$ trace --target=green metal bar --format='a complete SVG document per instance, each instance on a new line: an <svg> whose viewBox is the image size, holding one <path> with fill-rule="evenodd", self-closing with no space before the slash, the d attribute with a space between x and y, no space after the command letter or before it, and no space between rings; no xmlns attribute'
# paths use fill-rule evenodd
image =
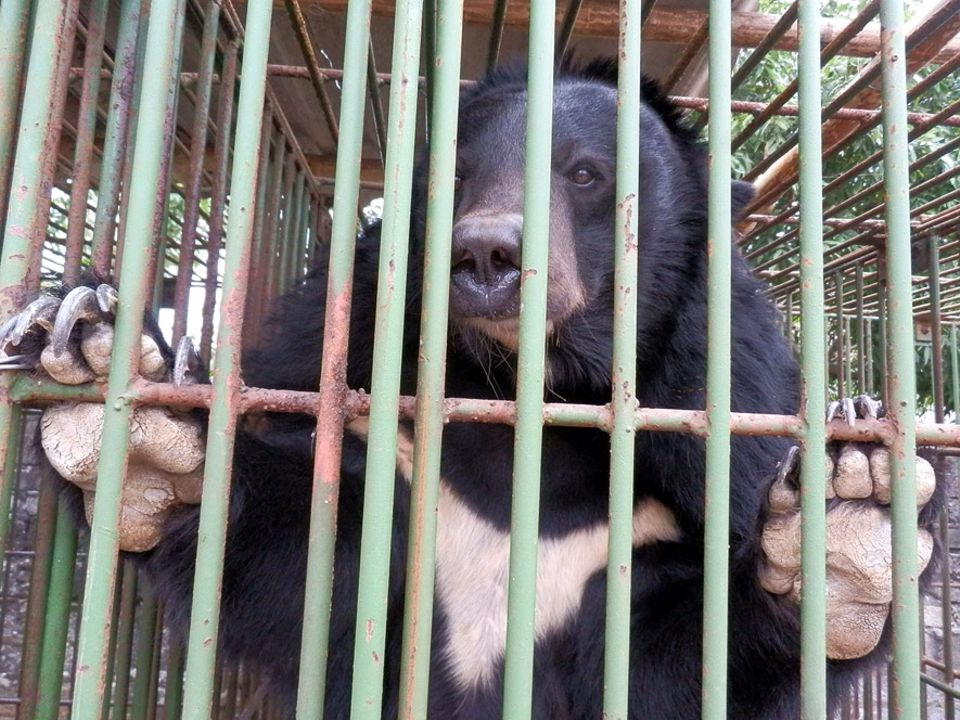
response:
<svg viewBox="0 0 960 720"><path fill-rule="evenodd" d="M610 720L627 720L630 660L634 464L636 396L638 237L640 158L641 74L641 0L621 0L617 110L617 152L613 334L611 460L609 502L610 525L608 547L604 657L603 715ZM572 1L563 27L570 29L558 39L559 53L563 53L578 11L579 0Z"/></svg>
<svg viewBox="0 0 960 720"><path fill-rule="evenodd" d="M108 6L108 0L94 0L89 7L84 53L84 72L78 113L71 183L67 236L65 241L64 282L69 285L75 284L80 274L86 224L87 209L91 180L98 112L99 93Z"/></svg>
<svg viewBox="0 0 960 720"><path fill-rule="evenodd" d="M184 210L173 305L176 310L173 327L172 340L175 345L186 333L190 294L195 262L195 248L200 210L201 188L210 116L213 74L220 26L220 3L215 0L208 0L204 4L204 13L198 76L195 88L196 93L193 110L194 116L191 132L189 173L185 185Z"/></svg>
<svg viewBox="0 0 960 720"><path fill-rule="evenodd" d="M946 550L942 555L940 563L941 578L941 615L943 647L944 682L952 683L954 676L954 649L952 607L952 559L949 551L950 547L949 518L948 509L946 505L941 511L939 519L939 527L941 546ZM956 714L956 704L954 696L946 695L944 699L944 712L945 720L955 720Z"/></svg>
<svg viewBox="0 0 960 720"><path fill-rule="evenodd" d="M730 155L731 139L730 119L731 79L727 70L731 65L731 4L722 0L711 0L709 12L709 36L708 53L710 69L709 139L708 324L706 408L709 433L706 439L706 467L704 553L703 665L702 673L703 691L702 717L706 720L726 719L727 694L728 597L729 581L730 425L730 389L732 249L732 216L730 182L732 171Z"/></svg>
<svg viewBox="0 0 960 720"><path fill-rule="evenodd" d="M555 54L558 61L565 56L567 52L569 44L574 32L578 16L584 0L570 0L565 11L557 37ZM620 14L621 26L623 19L623 2L621 2L621 14Z"/></svg>
<svg viewBox="0 0 960 720"><path fill-rule="evenodd" d="M152 662L154 637L159 617L159 605L154 590L144 583L138 617L134 655L134 665L136 672L133 683L129 715L125 716L132 720L146 720L149 708L150 676L150 667Z"/></svg>
<svg viewBox="0 0 960 720"><path fill-rule="evenodd" d="M183 12L183 0L154 0L151 4L144 66L151 69L144 77L139 109L136 146L130 190L128 232L120 285L114 346L109 376L102 442L113 450L101 455L98 467L98 482L90 533L90 548L84 596L72 714L73 720L95 720L101 707L110 615L116 574L121 483L126 471L131 409L126 392L138 371L143 314L151 282L144 259L149 257L152 246L155 196L160 178L163 130L169 80L178 42L174 31Z"/></svg>
<svg viewBox="0 0 960 720"><path fill-rule="evenodd" d="M301 202L301 208L297 238L297 251L295 271L295 275L298 284L304 275L307 259L308 247L313 241L313 228L311 220L312 206L310 193L308 189Z"/></svg>
<svg viewBox="0 0 960 720"><path fill-rule="evenodd" d="M51 152L46 146L56 114L60 57L64 49L69 0L38 0L30 45L27 78L21 105L15 156L10 174L10 187L15 189L17 201L6 208L0 267L0 318L7 318L20 308L29 290L23 281L30 279L46 230L49 195L46 184ZM0 417L0 428L7 426L8 417ZM10 11L16 12L16 2Z"/></svg>
<svg viewBox="0 0 960 720"><path fill-rule="evenodd" d="M951 372L952 406L954 413L954 423L960 423L960 343L958 343L958 330L957 325L951 325L950 334Z"/></svg>
<svg viewBox="0 0 960 720"><path fill-rule="evenodd" d="M122 581L115 583L115 593L112 603L111 610L112 614L108 646L111 650L108 654L107 664L104 676L104 691L100 718L107 718L112 697L116 657L115 649L117 641L117 634L119 627L120 603L122 588ZM122 565L118 569L118 573L122 573Z"/></svg>
<svg viewBox="0 0 960 720"><path fill-rule="evenodd" d="M451 251L450 240L453 230L454 185L459 101L459 74L462 45L463 0L440 0L436 12L436 56L441 59L435 70L430 105L430 145L427 211L420 352L418 366L416 419L407 560L407 582L404 606L403 651L401 658L400 720L426 720L429 683L434 591L437 515L440 469L445 367Z"/></svg>
<svg viewBox="0 0 960 720"><path fill-rule="evenodd" d="M227 233L221 311L213 377L214 398L211 404L190 628L187 650L183 711L183 720L209 720L212 707L228 506L240 390L240 360L243 312L255 219L255 206L266 88L266 67L270 35L272 3L268 0L251 0L247 6L246 28L230 191L230 215Z"/></svg>
<svg viewBox="0 0 960 720"><path fill-rule="evenodd" d="M919 678L923 683L931 686L943 692L947 698L954 699L960 699L960 689L936 679L922 672L919 677Z"/></svg>
<svg viewBox="0 0 960 720"><path fill-rule="evenodd" d="M158 611L158 618L155 626L150 660L148 680L146 720L156 720L159 685L159 674L161 654L163 643L164 605L160 603Z"/></svg>
<svg viewBox="0 0 960 720"><path fill-rule="evenodd" d="M278 218L278 248L279 256L274 270L275 286L281 294L289 287L289 279L287 273L289 261L291 242L291 233L294 198L294 186L297 175L296 163L294 154L290 153L286 159L286 166L284 172L283 195L283 206L282 213Z"/></svg>
<svg viewBox="0 0 960 720"><path fill-rule="evenodd" d="M798 17L800 44L798 53L800 118L799 135L800 150L799 181L801 276L801 374L802 382L801 413L805 426L801 465L801 524L802 542L801 575L803 589L801 599L801 716L803 720L822 720L826 715L826 571L825 554L826 532L825 499L826 495L825 424L827 378L824 305L825 294L823 268L821 129L820 112L822 104L820 81L820 8L817 0L799 0Z"/></svg>
<svg viewBox="0 0 960 720"><path fill-rule="evenodd" d="M262 306L263 290L266 277L266 267L263 263L266 250L265 239L269 208L267 199L268 187L272 173L271 168L271 155L273 124L273 107L268 103L261 134L260 143L261 151L260 166L257 173L258 183L256 202L256 215L251 254L253 264L260 269L251 279L251 286L247 294L245 316L255 329L262 326ZM249 334L244 338L245 347L257 339Z"/></svg>
<svg viewBox="0 0 960 720"><path fill-rule="evenodd" d="M7 417L5 439L2 445L3 459L2 479L0 479L0 564L5 558L9 536L11 520L11 507L13 496L13 491L19 471L19 458L22 445L22 410L20 406L5 401L0 407L0 414L4 411Z"/></svg>
<svg viewBox="0 0 960 720"><path fill-rule="evenodd" d="M23 650L20 662L19 688L20 703L17 709L17 720L29 720L34 717L39 687L42 642L47 596L52 565L52 553L56 527L57 503L57 493L52 483L44 483L40 485L36 521L36 532L33 545L34 557L31 569L25 621L22 637Z"/></svg>
<svg viewBox="0 0 960 720"><path fill-rule="evenodd" d="M76 525L65 500L61 498L58 503L49 588L47 598L36 711L34 717L38 720L54 720L59 717L61 689L66 652L77 545L77 532Z"/></svg>
<svg viewBox="0 0 960 720"><path fill-rule="evenodd" d="M384 647L386 635L386 601L388 592L397 441L397 426L408 253L411 193L416 127L418 82L423 11L423 0L398 0L396 5L389 110L384 192L384 213L381 232L370 412L360 557L359 588L355 637L354 671L351 702L351 720L379 719L381 715Z"/></svg>
<svg viewBox="0 0 960 720"><path fill-rule="evenodd" d="M555 0L542 0L531 4L529 31L525 147L523 233L521 260L521 303L517 373L516 414L509 578L507 603L508 609L504 680L504 716L512 720L527 720L531 714L535 633L535 616L543 410L543 384L545 363L546 307L549 243L554 61Z"/></svg>
<svg viewBox="0 0 960 720"><path fill-rule="evenodd" d="M273 174L270 186L271 190L267 241L269 256L267 267L264 269L266 286L265 299L273 298L278 292L278 270L281 247L281 225L280 210L282 198L282 190L285 186L284 177L287 168L286 151L286 143L284 136L279 135L275 149L275 157L273 163ZM350 212L351 216L356 214L356 206ZM338 158L340 154L338 145Z"/></svg>
<svg viewBox="0 0 960 720"><path fill-rule="evenodd" d="M867 364L866 359L869 352L869 347L866 342L867 334L864 307L864 286L863 263L858 263L856 267L857 326L857 373L859 393L864 394L868 393L868 385L866 377Z"/></svg>
<svg viewBox="0 0 960 720"><path fill-rule="evenodd" d="M847 383L848 379L847 368L846 336L843 312L843 298L844 290L842 273L838 271L833 274L833 280L836 303L834 319L834 325L836 333L836 344L837 350L836 367L839 397L847 397Z"/></svg>
<svg viewBox="0 0 960 720"><path fill-rule="evenodd" d="M120 13L115 50L115 60L109 97L99 181L97 207L92 243L93 266L99 273L108 274L116 214L120 203L120 188L129 127L136 72L141 20L141 0L121 0Z"/></svg>
<svg viewBox="0 0 960 720"><path fill-rule="evenodd" d="M287 265L284 272L289 287L296 287L299 281L297 276L298 258L302 257L303 246L301 232L303 225L303 215L305 179L305 175L301 171L297 175L294 187L291 214L289 221L289 232L287 238Z"/></svg>
<svg viewBox="0 0 960 720"><path fill-rule="evenodd" d="M370 98L370 104L374 128L378 143L378 148L382 166L385 166L386 158L386 121L377 73L374 47L372 41L368 45L367 80L367 86ZM428 63L428 74L430 68Z"/></svg>
<svg viewBox="0 0 960 720"><path fill-rule="evenodd" d="M206 274L204 278L204 296L202 306L202 318L200 348L201 359L207 366L211 366L212 347L214 332L214 316L221 250L223 246L223 231L226 218L225 208L229 191L230 141L235 118L234 106L240 39L235 37L226 47L220 72L221 80L216 115L217 132L214 151L214 164L209 226L207 242Z"/></svg>
<svg viewBox="0 0 960 720"><path fill-rule="evenodd" d="M879 349L881 381L881 399L886 406L890 400L889 375L888 317L887 284L882 278L886 269L886 263L882 259L878 264L878 273L880 277L878 291Z"/></svg>
<svg viewBox="0 0 960 720"><path fill-rule="evenodd" d="M178 720L181 714L183 699L184 653L183 643L173 639L169 646L167 661L164 707L166 720Z"/></svg>
<svg viewBox="0 0 960 720"><path fill-rule="evenodd" d="M336 163L333 218L331 233L325 325L312 497L297 711L298 720L321 720L324 704L338 498L343 416L340 410L346 389L345 371L350 314L363 132L362 122L366 90L366 65L370 32L371 0L350 0L347 10L340 116L358 119L341 127ZM274 176L276 188L280 172Z"/></svg>
<svg viewBox="0 0 960 720"><path fill-rule="evenodd" d="M112 711L110 715L111 720L123 720L126 716L130 682L130 668L132 656L133 644L134 612L136 599L138 572L137 566L132 559L125 559L121 566L121 586L118 610L116 641L114 652L114 669L115 683L112 695Z"/></svg>
<svg viewBox="0 0 960 720"><path fill-rule="evenodd" d="M883 161L886 202L885 216L887 228L888 336L890 361L888 411L897 428L890 455L892 495L891 505L894 578L893 624L894 651L892 684L894 717L900 720L917 718L920 714L920 640L917 620L919 613L915 468L916 452L916 387L912 301L908 139L906 133L907 98L904 6L899 0L880 0L884 152Z"/></svg>
<svg viewBox="0 0 960 720"><path fill-rule="evenodd" d="M493 14L491 22L491 27L486 64L486 68L487 72L491 72L497 67L506 15L507 6L508 0L495 0Z"/></svg>
<svg viewBox="0 0 960 720"><path fill-rule="evenodd" d="M438 0L426 0L423 11L423 22L422 61L426 90L424 99L425 121L425 128L424 137L427 148L432 140L431 134L434 91L436 79L437 43L437 26Z"/></svg>
<svg viewBox="0 0 960 720"><path fill-rule="evenodd" d="M16 135L22 73L26 66L25 57L27 46L27 32L30 14L31 0L5 0L0 6L0 219L6 215L7 183L14 159L15 139Z"/></svg>
<svg viewBox="0 0 960 720"><path fill-rule="evenodd" d="M940 252L938 236L934 235L929 238L928 281L931 318L931 332L934 409L935 423L941 423L945 421L945 383L943 363L943 338L941 316Z"/></svg>

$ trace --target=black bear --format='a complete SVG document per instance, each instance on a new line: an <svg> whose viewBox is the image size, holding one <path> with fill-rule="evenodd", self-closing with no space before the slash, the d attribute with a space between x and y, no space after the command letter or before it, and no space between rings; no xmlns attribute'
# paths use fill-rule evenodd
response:
<svg viewBox="0 0 960 720"><path fill-rule="evenodd" d="M459 128L446 394L450 397L511 398L514 392L523 184L524 71L498 70L463 93ZM555 78L546 397L550 402L608 403L611 379L616 81L611 65L561 68ZM501 706L513 432L507 425L453 423L444 428L429 718L436 720L490 720L501 717ZM704 486L704 441L689 434L639 432L636 442L630 717L636 720L694 720L700 718ZM222 602L221 642L227 657L253 659L269 673L277 692L292 704L296 691L312 469L311 419L287 415L262 418L238 436ZM637 358L639 403L645 407L703 409L706 342L706 156L657 88L647 83L641 119L640 265ZM609 437L598 430L548 427L544 430L533 716L539 720L594 720L601 708ZM776 556L776 537L795 515L788 478L773 482L792 443L782 438L736 436L732 442L729 716L732 720L785 720L799 717L799 636L793 558ZM763 287L737 255L733 272L733 409L748 412L794 414L798 409L798 369ZM354 424L344 440L325 716L334 720L348 717L365 457L362 424ZM244 360L246 385L315 391L320 364L326 277L323 264L290 295L281 299L263 349ZM180 497L186 504L162 509L163 525L141 554L175 624L186 628L199 512L194 499ZM397 717L409 470L398 457L382 717ZM358 240L347 380L353 388L369 388L379 236L376 227ZM415 393L425 173L421 166L416 178L402 392ZM890 601L885 595L873 601L879 622L857 652L838 651L836 657L867 656L830 662L830 702L875 652ZM43 425L44 448L59 473L92 494L93 478L80 483L62 457L59 412L75 429L97 424L75 420L79 405L48 409ZM84 320L63 343L93 368L97 354L89 326L109 325L109 292L99 289L101 320ZM869 490L849 505L883 515L881 493ZM168 374L174 356L154 331L161 358L158 378ZM841 453L830 492L846 499ZM736 212L752 197L748 185L732 185ZM400 425L401 454L409 449L410 428ZM124 507L148 514L125 489ZM930 558L930 536L922 531L922 561ZM867 464L872 450L843 449ZM190 426L192 417L168 416L169 421ZM920 518L928 526L937 501ZM53 363L36 360L56 378Z"/></svg>

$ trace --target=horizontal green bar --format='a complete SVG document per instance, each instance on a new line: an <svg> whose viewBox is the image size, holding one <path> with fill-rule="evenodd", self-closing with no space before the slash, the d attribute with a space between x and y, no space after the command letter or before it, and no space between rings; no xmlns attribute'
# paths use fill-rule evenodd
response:
<svg viewBox="0 0 960 720"><path fill-rule="evenodd" d="M960 689L954 687L943 682L924 673L920 673L920 679L922 682L931 686L954 698L960 699Z"/></svg>

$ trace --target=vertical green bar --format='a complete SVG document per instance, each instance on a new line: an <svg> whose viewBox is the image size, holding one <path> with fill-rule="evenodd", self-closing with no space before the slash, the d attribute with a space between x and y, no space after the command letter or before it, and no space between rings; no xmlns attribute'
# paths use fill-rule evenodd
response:
<svg viewBox="0 0 960 720"><path fill-rule="evenodd" d="M129 202L129 217L117 312L116 329L105 408L103 443L113 451L102 454L99 462L97 491L90 532L90 546L80 633L72 715L73 720L95 720L101 707L116 574L121 483L126 471L131 407L128 394L130 384L138 372L143 313L152 277L147 276L147 261L152 248L155 199L162 165L163 133L169 82L178 40L175 35L185 0L154 0L151 4L144 66L151 71L144 74Z"/></svg>
<svg viewBox="0 0 960 720"><path fill-rule="evenodd" d="M729 562L730 368L731 338L731 260L732 244L730 107L731 103L731 4L722 0L711 0L709 18L709 137L708 310L706 410L709 433L706 441L705 514L704 545L703 690L702 717L706 720L726 719Z"/></svg>
<svg viewBox="0 0 960 720"><path fill-rule="evenodd" d="M318 417L317 444L329 439L331 446L317 451L312 495L297 711L298 720L320 720L323 713L334 559L339 461L335 456L342 436L342 419L336 411L340 404L347 345L345 338L339 338L339 357L333 357L333 348L327 345L325 340L321 377L334 379L321 385L321 406L330 415ZM366 98L366 68L370 30L371 0L349 0L347 11L340 116L356 119L341 126L337 153L325 324L327 334L348 327L350 308L363 133L363 117ZM275 189L279 180L279 168L283 166L281 146L277 151ZM329 468L319 467L327 457L335 460Z"/></svg>
<svg viewBox="0 0 960 720"><path fill-rule="evenodd" d="M95 268L108 269L115 220L118 209L127 133L131 114L131 103L134 92L134 80L141 22L141 0L122 0L115 49L115 60L110 92L103 144L103 153L99 177L97 209L92 242Z"/></svg>
<svg viewBox="0 0 960 720"><path fill-rule="evenodd" d="M153 588L144 583L142 587L141 603L139 607L136 630L136 644L134 652L134 664L135 672L129 714L120 717L128 717L132 720L145 720L148 712L150 677L153 649L153 640L155 636L159 613L158 602Z"/></svg>
<svg viewBox="0 0 960 720"><path fill-rule="evenodd" d="M213 377L214 394L210 414L196 563L184 687L183 716L184 720L208 720L211 714L219 622L224 552L236 426L239 410L241 333L250 253L255 219L255 206L266 86L266 68L270 36L272 3L268 0L252 0L247 5L246 30L229 196L230 200L222 292L222 310L219 323Z"/></svg>
<svg viewBox="0 0 960 720"><path fill-rule="evenodd" d="M951 325L950 334L951 372L952 406L954 414L954 423L960 423L960 348L958 348L958 330L957 325Z"/></svg>
<svg viewBox="0 0 960 720"><path fill-rule="evenodd" d="M66 655L70 608L76 559L77 533L74 520L64 499L60 498L58 503L56 524L42 645L37 704L34 717L38 720L54 720L58 718L64 665Z"/></svg>
<svg viewBox="0 0 960 720"><path fill-rule="evenodd" d="M825 508L826 376L822 219L822 169L821 165L820 8L817 0L800 0L798 14L800 38L799 61L800 235L801 265L801 343L802 389L801 412L805 425L800 483L803 488L801 519L802 546L801 569L802 585L801 610L801 712L803 720L822 720L826 715L826 575L825 552L826 530Z"/></svg>
<svg viewBox="0 0 960 720"><path fill-rule="evenodd" d="M67 14L67 0L38 0L30 45L27 79L21 104L15 155L10 177L10 193L17 200L6 208L6 220L2 228L2 262L0 266L0 318L8 317L18 310L28 289L24 283L33 270L33 260L39 256L39 247L45 234L47 223L44 210L49 199L48 178L43 177L49 163L41 161L50 154L45 146L53 119L57 91L57 72L66 32L64 27ZM9 420L9 406L3 405L0 427L5 427ZM16 0L9 11L17 13Z"/></svg>
<svg viewBox="0 0 960 720"><path fill-rule="evenodd" d="M885 215L887 229L887 248L889 379L888 413L898 431L891 446L892 524L894 580L893 621L894 654L893 665L893 716L899 720L911 720L920 716L920 641L917 621L919 610L915 469L916 453L916 386L911 274L909 171L907 121L907 97L904 5L901 0L880 0L883 111Z"/></svg>
<svg viewBox="0 0 960 720"><path fill-rule="evenodd" d="M6 200L2 197L6 192L6 183L13 161L20 93L21 79L25 66L25 58L28 22L31 4L30 0L5 0L0 5L0 220L4 217L6 209Z"/></svg>
<svg viewBox="0 0 960 720"><path fill-rule="evenodd" d="M298 261L302 256L303 250L302 239L303 217L305 194L305 175L301 172L297 174L293 194L292 214L289 219L289 226L290 230L287 237L288 247L288 264L285 269L285 273L289 287L296 287L299 281L297 274Z"/></svg>
<svg viewBox="0 0 960 720"><path fill-rule="evenodd" d="M288 272L290 261L294 219L295 185L298 175L295 157L291 154L287 159L287 165L285 170L284 191L284 196L279 243L279 261L276 269L277 287L283 292L289 288L290 279Z"/></svg>
<svg viewBox="0 0 960 720"><path fill-rule="evenodd" d="M444 387L453 210L462 33L463 0L439 0L435 20L436 64L429 55L427 65L435 65L430 105L429 188L427 210L420 353L418 371L411 511L408 536L407 581L404 609L403 650L401 658L400 720L426 720L429 679L434 592L437 509L443 424L442 404Z"/></svg>
<svg viewBox="0 0 960 720"><path fill-rule="evenodd" d="M627 720L630 662L631 601L635 424L636 408L637 287L638 265L638 207L640 162L641 63L641 0L620 0L617 138L616 215L615 223L614 332L611 408L613 413L609 502L610 523L606 597L603 713L608 720Z"/></svg>
<svg viewBox="0 0 960 720"><path fill-rule="evenodd" d="M834 291L836 304L834 321L835 325L837 353L836 364L836 375L838 383L838 390L840 397L848 397L848 387L847 342L848 338L845 326L843 312L843 282L842 273L838 271L833 274Z"/></svg>
<svg viewBox="0 0 960 720"><path fill-rule="evenodd" d="M553 101L555 0L536 0L530 9L525 147L523 235L521 258L521 289L513 484L507 626L504 679L504 717L508 720L527 720L531 714L535 633L535 616L543 409L543 385L545 361L547 276L549 252L550 195Z"/></svg>
<svg viewBox="0 0 960 720"><path fill-rule="evenodd" d="M177 640L173 640L168 647L164 708L166 720L178 720L181 714L183 698L184 650L183 644Z"/></svg>
<svg viewBox="0 0 960 720"><path fill-rule="evenodd" d="M118 613L114 666L115 685L112 696L112 709L109 717L113 720L123 720L126 716L130 682L130 672L133 644L133 633L138 573L137 566L134 560L126 557L121 566L121 586Z"/></svg>
<svg viewBox="0 0 960 720"><path fill-rule="evenodd" d="M362 528L357 617L351 711L351 720L378 719L381 715L383 666L397 443L397 426L407 270L412 173L413 169L423 0L398 0L396 7L389 109L384 195L384 212L381 234L368 444Z"/></svg>
<svg viewBox="0 0 960 720"><path fill-rule="evenodd" d="M6 430L5 434L0 434L3 439L3 456L2 477L0 477L0 565L5 557L11 520L11 504L14 486L18 475L20 450L22 441L21 431L23 412L20 406L9 403L3 403L0 407L0 411L5 411L7 415Z"/></svg>

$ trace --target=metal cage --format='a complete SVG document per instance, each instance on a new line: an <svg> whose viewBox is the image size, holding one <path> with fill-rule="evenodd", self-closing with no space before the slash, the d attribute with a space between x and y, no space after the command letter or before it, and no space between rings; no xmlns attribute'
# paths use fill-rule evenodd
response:
<svg viewBox="0 0 960 720"><path fill-rule="evenodd" d="M0 718L280 718L258 668L219 660L216 639L234 432L244 416L268 409L337 420L318 424L298 718L321 718L339 459L344 419L370 416L365 527L391 526L398 416L414 421L416 445L404 644L402 718L425 718L430 631L440 431L447 422L494 422L515 426L516 454L504 718L530 718L541 435L543 424L599 428L611 434L610 569L630 565L634 434L654 430L702 435L708 451L703 718L725 718L727 633L728 466L731 434L773 434L802 440L804 493L803 718L825 718L824 445L831 440L877 441L891 446L894 460L895 646L890 672L865 676L844 702L842 718L954 718L959 691L954 656L956 488L940 523L946 551L936 598L917 597L914 459L918 443L943 456L949 483L960 444L960 161L960 4L953 0L819 4L812 0L685 4L652 0L531 1L376 0L248 0L243 18L231 0L1 0L0 13L0 314L5 320L43 288L91 270L118 283L117 336L108 384L67 387L23 373L0 374L0 552L4 559L0 605ZM619 56L618 221L615 393L604 407L542 401L547 245L525 242L517 400L493 402L444 397L443 364L458 90L505 54L526 52L529 64L526 187L548 177L554 58L570 47ZM711 165L708 404L702 412L635 407L636 188L641 67L655 77L708 135ZM139 404L209 409L209 434L191 627L185 643L165 630L164 610L133 562L117 562L118 508L131 413ZM739 414L730 410L730 176L753 180L759 192L736 238L750 264L768 282L802 358L806 398L800 416ZM319 253L330 254L330 279L321 384L314 393L244 387L240 351L256 344L271 300L300 282ZM92 530L79 530L55 490L37 480L32 410L57 399L102 403L108 408ZM352 719L378 718L383 669L384 620L389 538L373 529L363 535L360 605L354 668ZM414 147L419 141L429 146L430 192L421 366L416 398L398 394ZM383 239L373 382L368 394L344 384L352 265L358 225L381 210ZM190 331L215 369L211 384L176 387L139 378L136 369L144 308L158 318L174 343ZM626 718L630 583L609 572L603 718ZM828 394L881 394L891 416L850 426L824 422ZM549 197L527 193L524 232L547 236ZM790 75L781 85L763 73L774 65Z"/></svg>

